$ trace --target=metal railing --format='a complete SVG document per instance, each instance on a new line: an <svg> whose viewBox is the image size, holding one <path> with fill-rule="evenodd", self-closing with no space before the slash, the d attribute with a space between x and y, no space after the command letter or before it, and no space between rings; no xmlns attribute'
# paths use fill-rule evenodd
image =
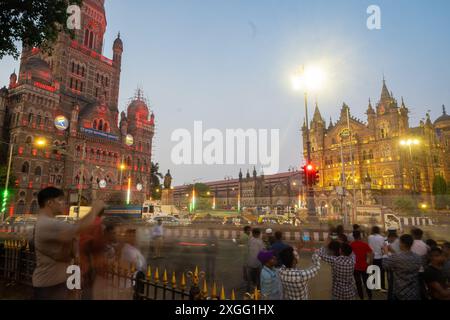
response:
<svg viewBox="0 0 450 320"><path fill-rule="evenodd" d="M159 267L153 270L150 265L145 272L136 270L134 264L126 265L115 259L109 259L102 262L101 270L97 273L97 277L101 283L101 289L97 299L106 300L138 300L142 301L149 300L236 300L236 293L232 289L228 296L223 284L220 288L214 282L210 288L205 278L205 272L201 271L196 267L194 271L184 272L177 277L176 272L172 272L169 280L167 269L160 273ZM36 256L27 240L6 240L0 247L0 280L11 286L17 285L32 286L32 277L36 264ZM247 293L243 296L243 300L260 300L260 293L257 289L252 293ZM79 296L82 297L81 290Z"/></svg>

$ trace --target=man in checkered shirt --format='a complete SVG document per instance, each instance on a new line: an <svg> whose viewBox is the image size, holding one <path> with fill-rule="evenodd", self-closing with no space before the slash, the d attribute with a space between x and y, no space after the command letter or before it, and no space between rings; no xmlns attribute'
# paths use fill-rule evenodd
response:
<svg viewBox="0 0 450 320"><path fill-rule="evenodd" d="M352 300L356 298L357 290L354 275L354 270L356 261L356 257L353 253L351 246L345 243L342 243L335 241L329 243L329 245L319 250L318 254L321 259L331 265L332 269L332 300ZM331 249L332 253L329 253L328 247Z"/></svg>
<svg viewBox="0 0 450 320"><path fill-rule="evenodd" d="M297 265L299 258L297 254L292 247L288 247L280 252L279 255L281 261L283 265L279 271L279 275L282 283L284 298L286 300L309 300L309 291L308 284L309 280L315 277L320 269L320 260L317 254L314 254L312 258L313 266L308 269L298 269Z"/></svg>

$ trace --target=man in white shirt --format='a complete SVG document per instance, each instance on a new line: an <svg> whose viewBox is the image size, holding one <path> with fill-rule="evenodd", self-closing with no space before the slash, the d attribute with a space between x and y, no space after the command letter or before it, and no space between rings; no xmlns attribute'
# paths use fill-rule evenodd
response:
<svg viewBox="0 0 450 320"><path fill-rule="evenodd" d="M159 219L156 226L155 225L152 231L152 238L154 242L154 257L152 257L157 259L162 257L161 255L161 251L163 244L163 240L164 232L161 219Z"/></svg>
<svg viewBox="0 0 450 320"><path fill-rule="evenodd" d="M383 257L383 250L385 246L385 241L384 237L380 234L380 229L377 225L372 228L372 233L368 238L368 243L373 252L374 255L373 264L380 267L381 273L381 283L382 291L386 291L385 278L385 273L382 265Z"/></svg>
<svg viewBox="0 0 450 320"><path fill-rule="evenodd" d="M428 253L430 249L422 239L423 235L423 231L422 230L418 228L414 228L413 230L412 228L411 235L413 236L414 240L413 247L412 245L411 251L416 254L424 258Z"/></svg>
<svg viewBox="0 0 450 320"><path fill-rule="evenodd" d="M55 219L55 216L60 215L64 213L66 204L64 192L61 190L53 187L49 187L40 191L38 195L39 211L36 225L34 231L33 241L36 255L36 266L32 278L35 300L63 300L70 299L70 291L67 287L67 268L74 263L75 253L75 248L74 244L77 238L81 233L90 228L95 219L104 208L105 204L101 201L97 201L93 203L91 212L75 223L71 224Z"/></svg>

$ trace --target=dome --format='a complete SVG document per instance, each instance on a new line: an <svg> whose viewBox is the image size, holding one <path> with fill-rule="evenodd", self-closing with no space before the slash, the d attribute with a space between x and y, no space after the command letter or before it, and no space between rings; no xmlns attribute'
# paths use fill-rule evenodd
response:
<svg viewBox="0 0 450 320"><path fill-rule="evenodd" d="M23 66L23 71L27 76L31 74L31 79L35 80L47 85L52 85L53 80L52 73L51 69L48 63L41 59L36 57L33 57L27 60Z"/></svg>
<svg viewBox="0 0 450 320"><path fill-rule="evenodd" d="M433 123L438 126L441 125L446 126L450 126L450 114L449 116L446 112L445 106L443 106L443 114Z"/></svg>
<svg viewBox="0 0 450 320"><path fill-rule="evenodd" d="M147 120L149 115L149 111L147 106L145 102L139 99L135 99L137 100L132 101L130 105L128 107L128 118L133 118L133 116L140 119L145 120L143 119Z"/></svg>
<svg viewBox="0 0 450 320"><path fill-rule="evenodd" d="M120 33L119 33L117 38L116 38L114 42L113 47L114 50L118 50L123 51L123 43L120 37Z"/></svg>

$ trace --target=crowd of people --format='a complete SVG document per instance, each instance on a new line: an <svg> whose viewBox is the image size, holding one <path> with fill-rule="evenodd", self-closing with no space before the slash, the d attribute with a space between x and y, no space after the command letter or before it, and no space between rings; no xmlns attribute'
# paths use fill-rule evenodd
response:
<svg viewBox="0 0 450 320"><path fill-rule="evenodd" d="M295 247L284 241L282 231L263 230L246 226L240 238L244 258L243 275L247 292L251 292L256 288L260 289L263 298L270 300L306 300L310 298L309 282L320 273L321 263L330 264L332 282L330 290L332 300L347 300L373 298L374 289L386 294L388 300L416 300L423 299L450 300L450 243L445 243L440 247L433 239L423 240L423 231L415 227L410 233L399 236L397 230L390 229L385 236L376 225L368 233L358 225L354 225L351 233L346 233L343 226L330 229L329 236L324 246L313 252L310 265L300 266L300 255L304 246L303 242ZM129 269L131 265L138 271L147 271L147 261L138 248L136 230L127 229L119 240L113 223L107 223L103 217L105 205L102 201L93 202L91 212L72 225L54 218L64 212L66 198L61 190L51 187L38 193L39 213L31 242L36 254L36 267L32 277L35 299L47 300L74 298L67 286L67 270L70 265L79 265L81 269L82 299L96 299L96 287L103 291L102 275L105 271L105 259L118 261L121 269ZM210 233L205 251L207 271L212 281L215 277L215 259L218 248L218 239L214 232ZM151 239L154 248L153 257L160 258L164 233L162 221L151 229ZM370 286L368 269L375 265L380 272L379 288Z"/></svg>
<svg viewBox="0 0 450 320"><path fill-rule="evenodd" d="M263 234L259 228L245 227L241 242L244 248L244 278L249 292L258 287L264 300L308 300L310 296L308 284L318 274L323 262L331 266L331 300L346 300L365 299L365 294L370 301L375 290L385 294L388 300L450 300L450 243L444 243L441 248L433 239L423 240L423 231L417 227L399 237L397 229L389 229L384 236L378 226L372 227L369 234L358 225L354 225L351 233L346 234L343 226L331 227L327 241L323 247L313 252L311 266L299 266L303 242L296 248L284 242L282 232L269 229ZM379 278L374 275L371 270L378 270Z"/></svg>

